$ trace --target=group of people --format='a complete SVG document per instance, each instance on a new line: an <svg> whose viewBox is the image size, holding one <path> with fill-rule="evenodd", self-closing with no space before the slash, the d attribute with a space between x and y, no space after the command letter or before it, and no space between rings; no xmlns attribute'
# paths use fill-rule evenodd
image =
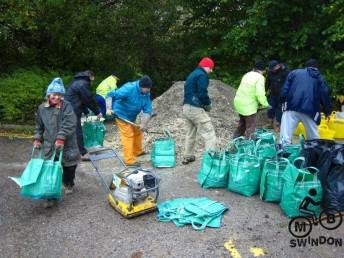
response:
<svg viewBox="0 0 344 258"><path fill-rule="evenodd" d="M113 74L107 78L97 87L96 96L92 94L90 86L95 77L91 71L85 71L76 74L66 90L61 78L57 77L47 87L45 100L38 108L36 115L36 125L34 137L34 147L42 150L44 159L50 159L54 154L57 159L59 151L63 151L62 156L63 178L63 187L66 194L69 194L73 192L75 173L79 160L89 160L89 154L84 146L83 135L81 123L82 114L88 114L90 109L99 119L106 114L113 115L113 109L116 115L115 118L120 131L123 148L125 165L139 165L136 161L136 157L145 154L142 147L142 132L145 131L149 117L152 112L152 103L150 97L150 90L153 84L151 78L146 75L139 80L127 83L118 90L116 84L118 80L117 76ZM128 121L134 123L137 115L143 110L144 115L141 124L137 127L127 123ZM55 199L47 199L45 205L48 208L54 206L58 201ZM106 104L108 99L113 100L110 108L106 111Z"/></svg>
<svg viewBox="0 0 344 258"><path fill-rule="evenodd" d="M282 145L292 144L293 137L293 133L299 122L303 123L305 127L307 135L307 139L318 139L319 135L317 125L320 125L321 113L321 107L327 120L331 113L331 105L328 86L319 70L317 61L314 59L309 59L305 63L303 68L296 69L290 72L284 64L276 60L271 60L268 64L268 69L267 80L265 80L266 64L261 60L256 61L252 70L245 74L242 78L234 99L234 108L239 114L239 121L233 137L244 136L249 139L255 131L257 120L257 112L261 109L267 109L267 113L269 121L269 126L274 127L275 131L280 133L280 141ZM211 108L211 101L208 95L209 78L207 74L211 73L214 67L214 61L209 58L203 58L199 63L198 67L187 77L184 88L184 97L183 114L186 119L186 123L187 131L186 135L184 157L182 163L187 164L195 160L194 150L196 133L200 134L204 140L206 149L215 149L216 141L216 136L208 113Z"/></svg>
<svg viewBox="0 0 344 258"><path fill-rule="evenodd" d="M61 77L55 78L48 86L45 100L38 108L36 115L36 128L34 138L34 148L42 148L45 159L49 159L59 151L63 150L62 164L63 168L63 185L67 194L73 192L75 172L79 160L89 160L89 154L84 146L81 122L82 114L88 114L90 109L97 117L108 116L113 116L119 129L123 151L123 158L126 165L131 166L139 166L136 157L146 154L142 146L143 132L147 130L147 125L152 113L152 102L150 94L153 83L150 77L146 75L135 81L127 83L117 89L117 83L119 79L114 72L98 86L95 97L90 88L94 75L90 70L76 74L66 91ZM319 70L316 60L310 59L305 64L304 68L297 69L289 72L285 65L275 60L271 60L268 65L267 84L264 77L266 66L263 61L258 61L254 64L253 69L243 76L234 100L234 106L239 115L239 122L233 137L244 136L249 139L256 129L257 113L259 109L268 109L268 116L271 124L280 130L280 139L282 144L291 144L294 130L300 120L304 125L309 139L319 138L317 127L321 118L320 111L321 105L327 118L331 114L331 108L328 87ZM209 115L212 105L211 100L208 94L209 76L215 66L214 61L208 57L203 57L197 67L188 75L184 87L183 113L186 123L185 148L182 163L185 165L195 160L195 146L197 133L203 138L206 150L216 150L216 134ZM140 124L135 124L137 115L143 113ZM47 207L53 206L57 200L47 200Z"/></svg>

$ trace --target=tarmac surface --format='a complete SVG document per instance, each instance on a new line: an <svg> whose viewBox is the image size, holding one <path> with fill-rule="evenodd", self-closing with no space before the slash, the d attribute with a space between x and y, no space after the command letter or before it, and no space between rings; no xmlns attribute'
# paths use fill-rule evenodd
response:
<svg viewBox="0 0 344 258"><path fill-rule="evenodd" d="M178 228L172 223L159 222L156 218L156 213L152 213L128 220L122 217L111 208L106 199L106 193L91 162L82 162L77 170L75 192L71 195L65 196L58 206L51 209L45 209L42 201L35 201L19 197L19 187L7 176L20 176L30 158L32 145L30 140L0 137L0 257L130 257L134 258L147 257L306 257L343 257L344 246L344 225L334 230L329 230L313 225L313 229L304 247L292 246L293 240L297 241L288 231L289 219L283 214L278 204L263 202L258 195L249 198L221 189L203 190L195 180L200 164L199 159L186 166L182 165L169 169L155 169L161 180L159 202L180 197L206 197L222 203L230 209L224 215L220 229L207 228L203 231L196 231L189 226ZM144 168L151 168L148 154L141 159ZM312 239L317 239L324 243L317 246L311 245ZM102 173L107 179L111 178L111 170Z"/></svg>

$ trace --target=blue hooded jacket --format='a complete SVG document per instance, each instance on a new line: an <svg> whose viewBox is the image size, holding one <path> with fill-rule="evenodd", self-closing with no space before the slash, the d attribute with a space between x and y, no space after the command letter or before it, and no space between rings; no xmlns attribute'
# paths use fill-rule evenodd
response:
<svg viewBox="0 0 344 258"><path fill-rule="evenodd" d="M152 113L152 102L150 98L150 93L143 94L140 89L139 80L131 82L125 84L121 87L119 89L110 91L105 97L112 97L112 108L114 112L117 116L121 118L126 119L132 122L135 122L137 116L142 110L144 114L145 113L150 114Z"/></svg>
<svg viewBox="0 0 344 258"><path fill-rule="evenodd" d="M286 103L286 110L294 111L306 114L310 116L317 124L320 124L321 117L320 114L320 105L322 105L325 115L331 115L331 105L327 83L323 78L318 69L313 67L308 67L301 69L297 69L290 72L282 89L281 94L281 101Z"/></svg>

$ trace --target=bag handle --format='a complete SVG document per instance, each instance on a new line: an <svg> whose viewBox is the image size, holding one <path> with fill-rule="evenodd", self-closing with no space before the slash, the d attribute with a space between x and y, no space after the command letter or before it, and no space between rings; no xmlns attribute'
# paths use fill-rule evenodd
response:
<svg viewBox="0 0 344 258"><path fill-rule="evenodd" d="M41 148L39 149L38 158L42 158L42 149ZM36 149L34 146L31 153L31 160L33 158L34 154L34 153Z"/></svg>
<svg viewBox="0 0 344 258"><path fill-rule="evenodd" d="M212 157L211 152L207 151L207 156L208 154L211 158L211 165L209 170L206 176L202 182L201 181L201 186L202 188L209 175L213 167L213 155Z"/></svg>
<svg viewBox="0 0 344 258"><path fill-rule="evenodd" d="M301 161L301 165L300 168L304 168L305 162L305 158L303 157L298 157L294 159L293 164L296 168L298 168L295 164L296 161Z"/></svg>
<svg viewBox="0 0 344 258"><path fill-rule="evenodd" d="M164 129L164 133L168 138L172 138L170 131L167 129L165 131Z"/></svg>
<svg viewBox="0 0 344 258"><path fill-rule="evenodd" d="M62 159L62 153L63 153L62 149L59 153L59 155L58 162L61 163ZM53 154L50 160L53 162L54 162L56 154L56 150L54 150Z"/></svg>

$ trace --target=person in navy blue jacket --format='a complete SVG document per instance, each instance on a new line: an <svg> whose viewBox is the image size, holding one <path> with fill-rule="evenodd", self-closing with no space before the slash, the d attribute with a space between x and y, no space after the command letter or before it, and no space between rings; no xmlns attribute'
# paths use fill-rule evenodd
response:
<svg viewBox="0 0 344 258"><path fill-rule="evenodd" d="M318 139L319 135L317 127L320 123L321 118L320 111L321 105L327 120L331 113L331 105L327 83L323 78L318 68L317 61L314 59L310 59L305 63L305 67L301 69L297 69L290 72L282 89L281 94L281 100L284 112L283 111L280 134L280 140L282 144L292 144L293 133L299 122L302 122L305 128L307 136L307 139Z"/></svg>
<svg viewBox="0 0 344 258"><path fill-rule="evenodd" d="M101 113L97 103L95 97L92 93L90 87L91 83L94 79L94 75L92 71L85 71L77 73L74 77L74 80L70 83L68 87L64 98L71 103L72 106L77 118L77 129L76 127L77 140L82 160L89 160L89 155L84 145L83 134L82 130L81 121L82 113L87 114L89 108L93 113L99 117L102 117L102 113Z"/></svg>
<svg viewBox="0 0 344 258"><path fill-rule="evenodd" d="M208 76L212 71L214 67L214 61L208 57L204 57L199 63L197 68L192 71L188 76L185 83L184 88L183 115L186 121L186 132L184 156L182 163L185 165L196 160L194 155L196 140L196 135L198 134L204 139L206 150L213 150L216 145L216 138L215 131L208 113L211 109L211 101L208 94L209 76Z"/></svg>

